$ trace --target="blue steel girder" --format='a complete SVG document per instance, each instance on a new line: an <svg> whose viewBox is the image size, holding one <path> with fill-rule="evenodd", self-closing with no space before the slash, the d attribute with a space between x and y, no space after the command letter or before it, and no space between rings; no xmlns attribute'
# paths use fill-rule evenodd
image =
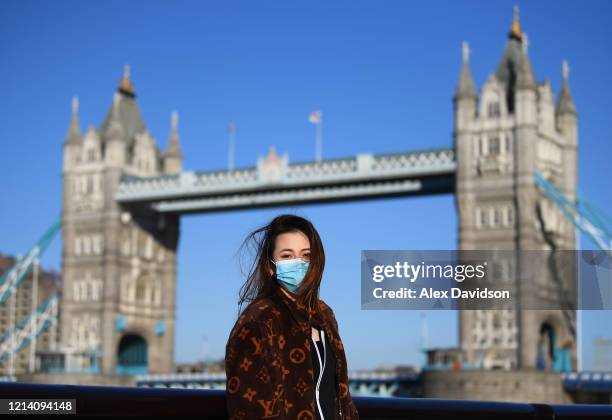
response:
<svg viewBox="0 0 612 420"><path fill-rule="evenodd" d="M234 209L270 207L277 206L414 195L452 193L454 189L454 179L456 168L455 156L453 149L434 149L422 151L376 155L362 154L348 158L324 160L320 162L301 162L289 164L286 156L269 156L265 159L260 158L256 167L222 171L198 172L183 172L177 175L142 178L123 176L114 197L121 205L148 205L160 213L187 213L225 211Z"/></svg>

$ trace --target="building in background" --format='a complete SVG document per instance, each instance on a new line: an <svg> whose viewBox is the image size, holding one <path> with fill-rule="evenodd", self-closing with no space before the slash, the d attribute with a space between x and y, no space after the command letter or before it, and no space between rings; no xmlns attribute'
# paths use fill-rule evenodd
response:
<svg viewBox="0 0 612 420"><path fill-rule="evenodd" d="M15 298L15 325L29 316L32 312L32 297L33 273L31 269L26 277L21 281L15 293L10 296L0 307L0 337L8 335L10 328L10 300ZM41 268L38 279L37 307L50 299L55 293L59 293L61 288L61 278L59 273L55 271L46 271ZM49 351L55 351L58 347L60 334L59 323L55 322L36 338L36 361L34 365L34 371L40 371L40 354ZM22 374L30 371L31 347L27 345L14 355L14 374ZM0 276L6 272L15 265L16 261L14 257L0 254ZM6 357L0 360L0 375L8 375L8 358Z"/></svg>
<svg viewBox="0 0 612 420"><path fill-rule="evenodd" d="M209 360L205 362L201 360L196 362L188 363L179 363L175 364L174 369L174 373L206 373L225 374L225 362L224 358L216 360Z"/></svg>

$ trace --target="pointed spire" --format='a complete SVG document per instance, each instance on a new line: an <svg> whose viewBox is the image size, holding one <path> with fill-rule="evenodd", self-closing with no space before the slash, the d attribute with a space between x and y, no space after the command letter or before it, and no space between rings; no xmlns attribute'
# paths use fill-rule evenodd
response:
<svg viewBox="0 0 612 420"><path fill-rule="evenodd" d="M567 60L564 59L562 62L562 76L564 81L568 80L569 76L569 66Z"/></svg>
<svg viewBox="0 0 612 420"><path fill-rule="evenodd" d="M79 103L77 96L73 96L71 104L72 110L71 123L66 136L65 144L80 144L81 140L81 134L79 121L78 117Z"/></svg>
<svg viewBox="0 0 612 420"><path fill-rule="evenodd" d="M456 99L465 98L476 98L476 91L469 64L469 60L470 50L469 45L467 41L463 41L462 46L462 67L459 80L457 86L455 96Z"/></svg>
<svg viewBox="0 0 612 420"><path fill-rule="evenodd" d="M77 117L78 116L79 104L78 96L74 95L71 102L72 115L73 117Z"/></svg>
<svg viewBox="0 0 612 420"><path fill-rule="evenodd" d="M469 45L467 41L463 41L462 46L462 60L463 64L468 64L469 62L469 56L471 51L469 47Z"/></svg>
<svg viewBox="0 0 612 420"><path fill-rule="evenodd" d="M513 20L511 25L511 29L509 33L509 38L518 40L519 42L522 40L523 36L520 25L519 20L519 8L516 4L513 8Z"/></svg>
<svg viewBox="0 0 612 420"><path fill-rule="evenodd" d="M135 97L135 93L134 88L130 79L130 65L125 63L124 68L124 74L117 91L130 97Z"/></svg>
<svg viewBox="0 0 612 420"><path fill-rule="evenodd" d="M166 156L170 157L174 157L181 158L182 154L180 144L178 130L178 111L173 111L171 115L171 131L169 140L166 152Z"/></svg>
<svg viewBox="0 0 612 420"><path fill-rule="evenodd" d="M556 111L557 114L577 114L574 102L571 93L569 85L569 66L567 60L563 60L562 65L562 72L563 80Z"/></svg>
<svg viewBox="0 0 612 420"><path fill-rule="evenodd" d="M133 88L130 79L130 66L126 64L124 70L124 75L119 87L115 91L119 98L119 115L118 120L120 123L123 133L122 137L130 148L133 145L135 134L142 132L146 128L133 92ZM101 125L100 130L105 140L110 137L103 135L108 132L113 113L113 106L110 106Z"/></svg>
<svg viewBox="0 0 612 420"><path fill-rule="evenodd" d="M119 103L121 99L119 92L115 92L113 96L113 101L109 123L105 132L104 135L107 140L123 140L123 129L120 118L119 113Z"/></svg>
<svg viewBox="0 0 612 420"><path fill-rule="evenodd" d="M514 105L514 97L517 90L536 90L536 79L529 59L527 54L529 46L529 40L526 33L523 33L519 23L518 6L514 6L514 18L511 27L508 40L495 74L498 80L506 85L506 92L508 104L508 109L513 113Z"/></svg>

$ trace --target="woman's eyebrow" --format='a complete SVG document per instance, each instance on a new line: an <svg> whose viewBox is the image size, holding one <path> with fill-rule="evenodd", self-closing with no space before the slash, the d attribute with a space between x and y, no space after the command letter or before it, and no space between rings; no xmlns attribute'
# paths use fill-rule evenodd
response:
<svg viewBox="0 0 612 420"><path fill-rule="evenodd" d="M278 252L290 251L294 251L291 249L282 249L282 250ZM303 251L310 250L310 248L305 248L300 251Z"/></svg>

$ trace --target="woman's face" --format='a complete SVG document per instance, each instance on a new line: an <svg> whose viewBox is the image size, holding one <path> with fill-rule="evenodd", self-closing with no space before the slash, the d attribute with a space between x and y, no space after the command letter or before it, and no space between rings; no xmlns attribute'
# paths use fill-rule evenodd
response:
<svg viewBox="0 0 612 420"><path fill-rule="evenodd" d="M275 246L272 258L275 262L288 259L301 258L307 261L310 259L310 245L308 237L300 231L296 232L288 232L280 234L276 237ZM270 274L273 275L274 273L271 269Z"/></svg>

